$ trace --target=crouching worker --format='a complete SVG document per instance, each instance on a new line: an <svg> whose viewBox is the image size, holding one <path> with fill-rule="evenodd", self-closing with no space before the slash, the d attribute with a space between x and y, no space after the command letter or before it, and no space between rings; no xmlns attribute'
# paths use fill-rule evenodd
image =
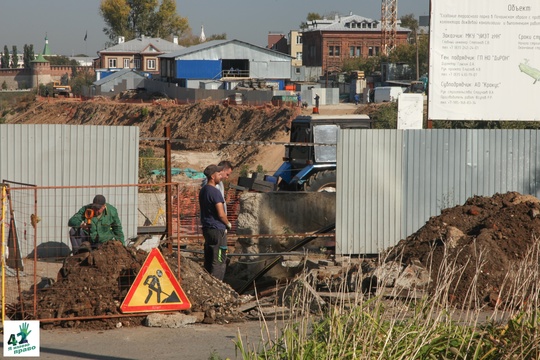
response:
<svg viewBox="0 0 540 360"><path fill-rule="evenodd" d="M124 236L117 209L110 204L106 203L106 198L102 195L96 195L92 203L84 206L74 215L69 219L68 224L71 228L70 235L74 254L80 251L88 251L96 248L100 245L106 242L115 240L120 241L124 246Z"/></svg>

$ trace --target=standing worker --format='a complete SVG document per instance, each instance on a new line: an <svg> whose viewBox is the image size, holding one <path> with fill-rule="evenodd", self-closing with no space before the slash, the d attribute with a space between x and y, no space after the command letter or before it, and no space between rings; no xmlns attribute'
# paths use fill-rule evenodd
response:
<svg viewBox="0 0 540 360"><path fill-rule="evenodd" d="M227 160L223 160L218 163L218 166L222 166L224 168L221 172L221 180L220 182L216 184L216 188L220 191L224 199L224 201L226 197L225 194L225 185L223 181L228 179L234 168L231 162ZM204 178L202 181L201 187L203 187L208 183L208 179ZM225 200L224 204L225 213L227 214L227 210L226 201Z"/></svg>
<svg viewBox="0 0 540 360"><path fill-rule="evenodd" d="M316 94L314 99L315 101L315 107L313 109L313 114L319 114L319 100L320 98L318 94Z"/></svg>
<svg viewBox="0 0 540 360"><path fill-rule="evenodd" d="M299 91L297 94L297 106L300 107L302 106L302 99L301 94Z"/></svg>
<svg viewBox="0 0 540 360"><path fill-rule="evenodd" d="M221 182L223 169L225 167L211 164L205 168L204 173L207 179L207 184L203 186L199 193L199 202L203 235L205 240L204 247L204 266L207 271L219 280L223 280L225 274L226 266L227 240L226 236L227 230L230 230L232 226L227 218L224 205L225 202L220 190L215 186Z"/></svg>
<svg viewBox="0 0 540 360"><path fill-rule="evenodd" d="M85 239L79 247L88 249L95 248L104 243L110 241L120 241L124 246L124 236L121 223L119 218L117 209L113 206L107 203L104 195L96 195L92 203L84 206L68 220L68 226L73 228L82 230ZM76 250L74 245L74 251Z"/></svg>

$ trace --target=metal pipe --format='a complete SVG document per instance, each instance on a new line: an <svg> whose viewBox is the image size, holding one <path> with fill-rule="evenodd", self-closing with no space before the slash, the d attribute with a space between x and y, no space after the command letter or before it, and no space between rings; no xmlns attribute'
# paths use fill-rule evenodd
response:
<svg viewBox="0 0 540 360"><path fill-rule="evenodd" d="M301 256L305 256L308 254L304 252L280 252L278 253L227 253L227 256L273 256L290 255ZM201 250L198 250L180 249L181 252L186 252L191 253L202 254L205 252Z"/></svg>

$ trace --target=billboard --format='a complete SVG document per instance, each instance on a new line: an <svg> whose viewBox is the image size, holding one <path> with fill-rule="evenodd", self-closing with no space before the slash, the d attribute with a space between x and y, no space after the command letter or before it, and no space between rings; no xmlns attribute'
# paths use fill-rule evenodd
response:
<svg viewBox="0 0 540 360"><path fill-rule="evenodd" d="M435 120L516 120L525 121L540 120L540 28L540 3L536 0L517 0L513 1L491 0L460 0L446 1L431 1L429 88L429 99L428 110L429 118Z"/></svg>

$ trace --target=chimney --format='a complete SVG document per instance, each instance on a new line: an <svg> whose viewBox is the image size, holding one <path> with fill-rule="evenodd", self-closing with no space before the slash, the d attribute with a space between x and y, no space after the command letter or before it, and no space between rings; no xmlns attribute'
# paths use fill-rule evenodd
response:
<svg viewBox="0 0 540 360"><path fill-rule="evenodd" d="M178 45L178 36L174 35L176 36L173 36L173 43L177 45Z"/></svg>
<svg viewBox="0 0 540 360"><path fill-rule="evenodd" d="M123 36L119 36L118 39L118 44L121 44L125 42L125 37Z"/></svg>

